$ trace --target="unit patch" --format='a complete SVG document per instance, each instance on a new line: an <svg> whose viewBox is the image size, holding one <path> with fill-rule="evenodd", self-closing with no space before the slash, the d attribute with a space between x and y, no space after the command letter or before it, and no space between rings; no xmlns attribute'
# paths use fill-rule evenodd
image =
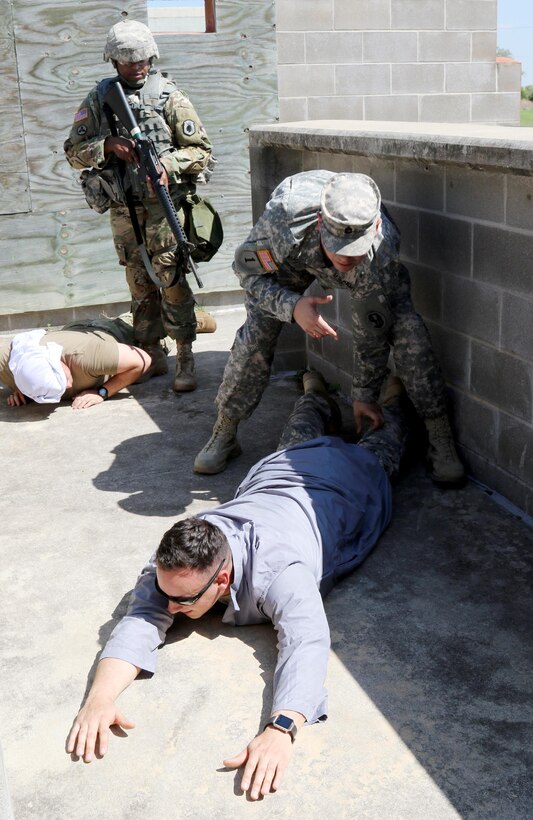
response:
<svg viewBox="0 0 533 820"><path fill-rule="evenodd" d="M88 118L87 108L84 108L79 110L76 114L74 118L74 123L83 121L84 120Z"/></svg>
<svg viewBox="0 0 533 820"><path fill-rule="evenodd" d="M267 272L278 270L278 266L275 261L269 249L262 249L257 251L257 256L261 265L263 269Z"/></svg>
<svg viewBox="0 0 533 820"><path fill-rule="evenodd" d="M182 127L183 131L186 136L190 137L194 135L196 131L196 125L194 121L190 120L185 120Z"/></svg>
<svg viewBox="0 0 533 820"><path fill-rule="evenodd" d="M87 129L88 130L86 125L81 125L76 129L76 133L81 136L85 135L87 133Z"/></svg>

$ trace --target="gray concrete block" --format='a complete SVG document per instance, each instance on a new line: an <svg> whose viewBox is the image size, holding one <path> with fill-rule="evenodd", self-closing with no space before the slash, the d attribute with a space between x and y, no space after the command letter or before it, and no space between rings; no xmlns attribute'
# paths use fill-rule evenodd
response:
<svg viewBox="0 0 533 820"><path fill-rule="evenodd" d="M441 366L446 382L464 389L468 387L470 375L470 339L464 336L433 322L428 317L426 324L430 334L434 350Z"/></svg>
<svg viewBox="0 0 533 820"><path fill-rule="evenodd" d="M334 70L334 65L314 65L301 65L279 66L278 71L279 97L320 96L331 95L335 93Z"/></svg>
<svg viewBox="0 0 533 820"><path fill-rule="evenodd" d="M329 31L333 29L333 8L331 3L325 3L320 0L279 0L276 4L276 27L278 32L305 31L309 30L309 21L313 20L313 27L317 30Z"/></svg>
<svg viewBox="0 0 533 820"><path fill-rule="evenodd" d="M501 92L519 92L521 88L522 67L520 62L514 63L496 63L497 75L497 90Z"/></svg>
<svg viewBox="0 0 533 820"><path fill-rule="evenodd" d="M419 211L415 208L406 208L394 203L386 202L386 206L400 231L401 235L401 258L410 265L410 260L416 261L418 257L419 214Z"/></svg>
<svg viewBox="0 0 533 820"><path fill-rule="evenodd" d="M349 32L310 32L305 35L305 62L314 64L327 63L340 64L345 63L349 64L362 62L362 34L356 30Z"/></svg>
<svg viewBox="0 0 533 820"><path fill-rule="evenodd" d="M497 33L494 29L493 31L480 31L471 33L471 58L472 62L481 62L494 60L494 56L497 48Z"/></svg>
<svg viewBox="0 0 533 820"><path fill-rule="evenodd" d="M533 234L528 234L476 224L474 224L474 261L473 272L474 278L489 282L497 286L504 286L509 291L521 292L530 297L532 292L531 275L531 260L533 256Z"/></svg>
<svg viewBox="0 0 533 820"><path fill-rule="evenodd" d="M440 272L415 264L410 263L408 267L411 281L411 291L413 302L417 311L423 316L424 320L430 320L436 322L442 322L442 298L443 278Z"/></svg>
<svg viewBox="0 0 533 820"><path fill-rule="evenodd" d="M391 28L395 30L408 29L414 30L433 29L437 30L444 28L445 0L392 0L391 5Z"/></svg>
<svg viewBox="0 0 533 820"><path fill-rule="evenodd" d="M418 118L418 96L414 95L398 95L396 96L385 96L365 97L364 103L365 119L373 120L398 121L416 121Z"/></svg>
<svg viewBox="0 0 533 820"><path fill-rule="evenodd" d="M503 292L502 297L501 330L501 347L507 352L529 361L533 363L533 291L530 298L515 295L511 293Z"/></svg>
<svg viewBox="0 0 533 820"><path fill-rule="evenodd" d="M395 168L394 161L370 156L354 156L354 172L363 173L373 178L378 186L383 200L390 200L394 199L395 185Z"/></svg>
<svg viewBox="0 0 533 820"><path fill-rule="evenodd" d="M305 33L290 33L278 32L277 37L277 56L279 65L299 63L301 64L305 63Z"/></svg>
<svg viewBox="0 0 533 820"><path fill-rule="evenodd" d="M494 345L498 345L500 337L500 305L501 291L488 285L448 274L443 281L443 289L442 316L443 324L466 335L471 336Z"/></svg>
<svg viewBox="0 0 533 820"><path fill-rule="evenodd" d="M343 370L333 361L328 361L309 347L308 352L308 367L320 371L329 384L337 386L340 390L341 394L349 397L351 393L352 378L351 373L351 366L349 372Z"/></svg>
<svg viewBox="0 0 533 820"><path fill-rule="evenodd" d="M533 489L533 426L522 422L504 413L501 412L498 448L496 463L501 467Z"/></svg>
<svg viewBox="0 0 533 820"><path fill-rule="evenodd" d="M471 389L474 394L514 416L528 422L532 421L532 400L533 366L515 357L473 340L471 350Z"/></svg>
<svg viewBox="0 0 533 820"><path fill-rule="evenodd" d="M506 175L507 185L506 223L511 226L528 230L533 230L533 177L529 176Z"/></svg>
<svg viewBox="0 0 533 820"><path fill-rule="evenodd" d="M420 212L419 262L442 271L464 276L470 276L472 256L471 251L471 242L472 226L467 222L438 215Z"/></svg>
<svg viewBox="0 0 533 820"><path fill-rule="evenodd" d="M394 63L403 62L416 62L417 56L417 36L416 32L363 32L363 60L366 62L375 62L379 63L388 62Z"/></svg>
<svg viewBox="0 0 533 820"><path fill-rule="evenodd" d="M308 118L312 120L321 119L364 119L364 98L359 96L344 96L338 95L336 96L308 97Z"/></svg>
<svg viewBox="0 0 533 820"><path fill-rule="evenodd" d="M304 97L293 98L293 97L279 98L279 118L280 122L304 121L308 119L308 98Z"/></svg>
<svg viewBox="0 0 533 820"><path fill-rule="evenodd" d="M369 30L386 30L391 28L390 21L390 0L334 0L334 26L337 31L345 29L362 31Z"/></svg>
<svg viewBox="0 0 533 820"><path fill-rule="evenodd" d="M458 442L462 447L479 454L492 461L496 461L498 444L498 428L499 410L461 391L452 390L453 402L453 413L454 425Z"/></svg>
<svg viewBox="0 0 533 820"><path fill-rule="evenodd" d="M274 358L272 366L272 372L274 375L279 373L304 370L306 363L306 358L305 343L302 342L302 346L300 350L289 350L277 349Z"/></svg>
<svg viewBox="0 0 533 820"><path fill-rule="evenodd" d="M401 94L404 93L439 93L444 91L444 83L445 67L441 64L420 63L412 64L402 64L392 64L392 92Z"/></svg>
<svg viewBox="0 0 533 820"><path fill-rule="evenodd" d="M335 300L337 307L337 325L348 332L352 332L352 302L350 294L346 290L338 289L335 296Z"/></svg>
<svg viewBox="0 0 533 820"><path fill-rule="evenodd" d="M494 92L497 90L496 73L496 63L450 63L446 65L446 84L445 91L454 93L463 92L469 93L478 92Z"/></svg>
<svg viewBox="0 0 533 820"><path fill-rule="evenodd" d="M440 94L438 95L425 95L420 97L420 122L467 122L470 120L471 98L469 94Z"/></svg>
<svg viewBox="0 0 533 820"><path fill-rule="evenodd" d="M338 173L353 173L353 157L349 155L341 153L323 153L319 155L319 167L322 169L329 170Z"/></svg>
<svg viewBox="0 0 533 820"><path fill-rule="evenodd" d="M396 164L396 203L411 205L421 209L444 211L444 182L445 174L443 166L419 161L408 161L398 160Z"/></svg>
<svg viewBox="0 0 533 820"><path fill-rule="evenodd" d="M367 95L378 94L391 94L391 64L364 64L362 65L337 65L335 69L335 85L336 93L343 95L351 94Z"/></svg>
<svg viewBox="0 0 533 820"><path fill-rule="evenodd" d="M323 159L323 155L321 152L309 151L303 152L302 170L313 170L317 169L321 167L321 163Z"/></svg>
<svg viewBox="0 0 533 820"><path fill-rule="evenodd" d="M322 353L325 359L333 363L339 369L349 374L353 373L353 338L351 330L346 330L338 326L337 333L338 339L336 341L330 337L324 337L322 341Z"/></svg>
<svg viewBox="0 0 533 820"><path fill-rule="evenodd" d="M435 62L470 61L471 39L470 34L465 32L420 31L419 36L419 47L418 58L420 62Z"/></svg>
<svg viewBox="0 0 533 820"><path fill-rule="evenodd" d="M503 174L460 168L449 167L446 171L446 211L452 214L458 214L487 221L504 222L505 179Z"/></svg>
<svg viewBox="0 0 533 820"><path fill-rule="evenodd" d="M484 31L497 29L497 4L496 0L447 0L446 15L446 29L451 30Z"/></svg>
<svg viewBox="0 0 533 820"><path fill-rule="evenodd" d="M489 94L472 94L472 122L492 122L501 123L508 122L518 124L520 116L520 93L498 93Z"/></svg>

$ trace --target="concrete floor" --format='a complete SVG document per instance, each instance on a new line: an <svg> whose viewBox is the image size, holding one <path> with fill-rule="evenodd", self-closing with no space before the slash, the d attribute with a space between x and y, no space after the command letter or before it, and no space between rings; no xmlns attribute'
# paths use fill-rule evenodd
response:
<svg viewBox="0 0 533 820"><path fill-rule="evenodd" d="M365 564L332 593L325 603L333 635L328 680L330 719L324 724L301 731L282 790L256 805L238 792L239 775L222 769L222 759L244 748L269 714L271 680L276 651L271 627L227 628L214 613L199 623L181 622L159 655L159 672L150 680L136 681L120 699L123 712L137 723L127 737L112 737L108 756L87 766L64 753L65 739L102 645L123 611L137 573L166 530L178 517L227 500L251 464L272 449L299 389L294 379L274 379L254 417L240 428L244 454L222 475L201 478L190 471L194 456L209 435L214 417L212 402L241 311L220 313L217 334L200 336L195 346L200 386L193 394L173 394L170 375L133 388L89 411L73 412L69 406L8 409L0 392L2 470L0 599L2 676L0 710L0 741L16 820L120 820L224 818L399 818L439 820L461 817L509 820L533 816L531 781L531 661L527 598L533 533L525 523L500 507L474 483L455 493L434 488L420 464L412 464L396 488L395 515L391 526Z"/></svg>

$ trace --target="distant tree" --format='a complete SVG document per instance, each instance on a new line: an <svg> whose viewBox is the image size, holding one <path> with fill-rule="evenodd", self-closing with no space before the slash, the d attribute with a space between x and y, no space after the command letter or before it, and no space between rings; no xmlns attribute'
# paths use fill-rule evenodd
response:
<svg viewBox="0 0 533 820"><path fill-rule="evenodd" d="M496 52L496 56L503 57L507 57L512 58L512 54L510 50L505 48L497 47Z"/></svg>
<svg viewBox="0 0 533 820"><path fill-rule="evenodd" d="M527 86L523 86L521 90L521 98L533 101L533 85L529 85Z"/></svg>

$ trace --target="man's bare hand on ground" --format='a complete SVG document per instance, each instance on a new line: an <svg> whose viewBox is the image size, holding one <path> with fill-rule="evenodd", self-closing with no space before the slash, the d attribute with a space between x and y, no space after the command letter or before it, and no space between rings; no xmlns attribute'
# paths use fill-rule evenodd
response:
<svg viewBox="0 0 533 820"><path fill-rule="evenodd" d="M88 763L94 759L95 755L104 756L108 750L109 726L117 725L124 729L133 729L135 724L127 718L117 709L116 705L111 699L100 699L88 700L82 708L76 718L68 737L66 748L67 753L76 755Z"/></svg>
<svg viewBox="0 0 533 820"><path fill-rule="evenodd" d="M240 754L222 761L226 768L236 768L245 766L241 782L241 788L243 792L249 792L250 799L256 800L279 788L285 771L291 759L293 742L290 735L269 726L261 734L254 738Z"/></svg>

